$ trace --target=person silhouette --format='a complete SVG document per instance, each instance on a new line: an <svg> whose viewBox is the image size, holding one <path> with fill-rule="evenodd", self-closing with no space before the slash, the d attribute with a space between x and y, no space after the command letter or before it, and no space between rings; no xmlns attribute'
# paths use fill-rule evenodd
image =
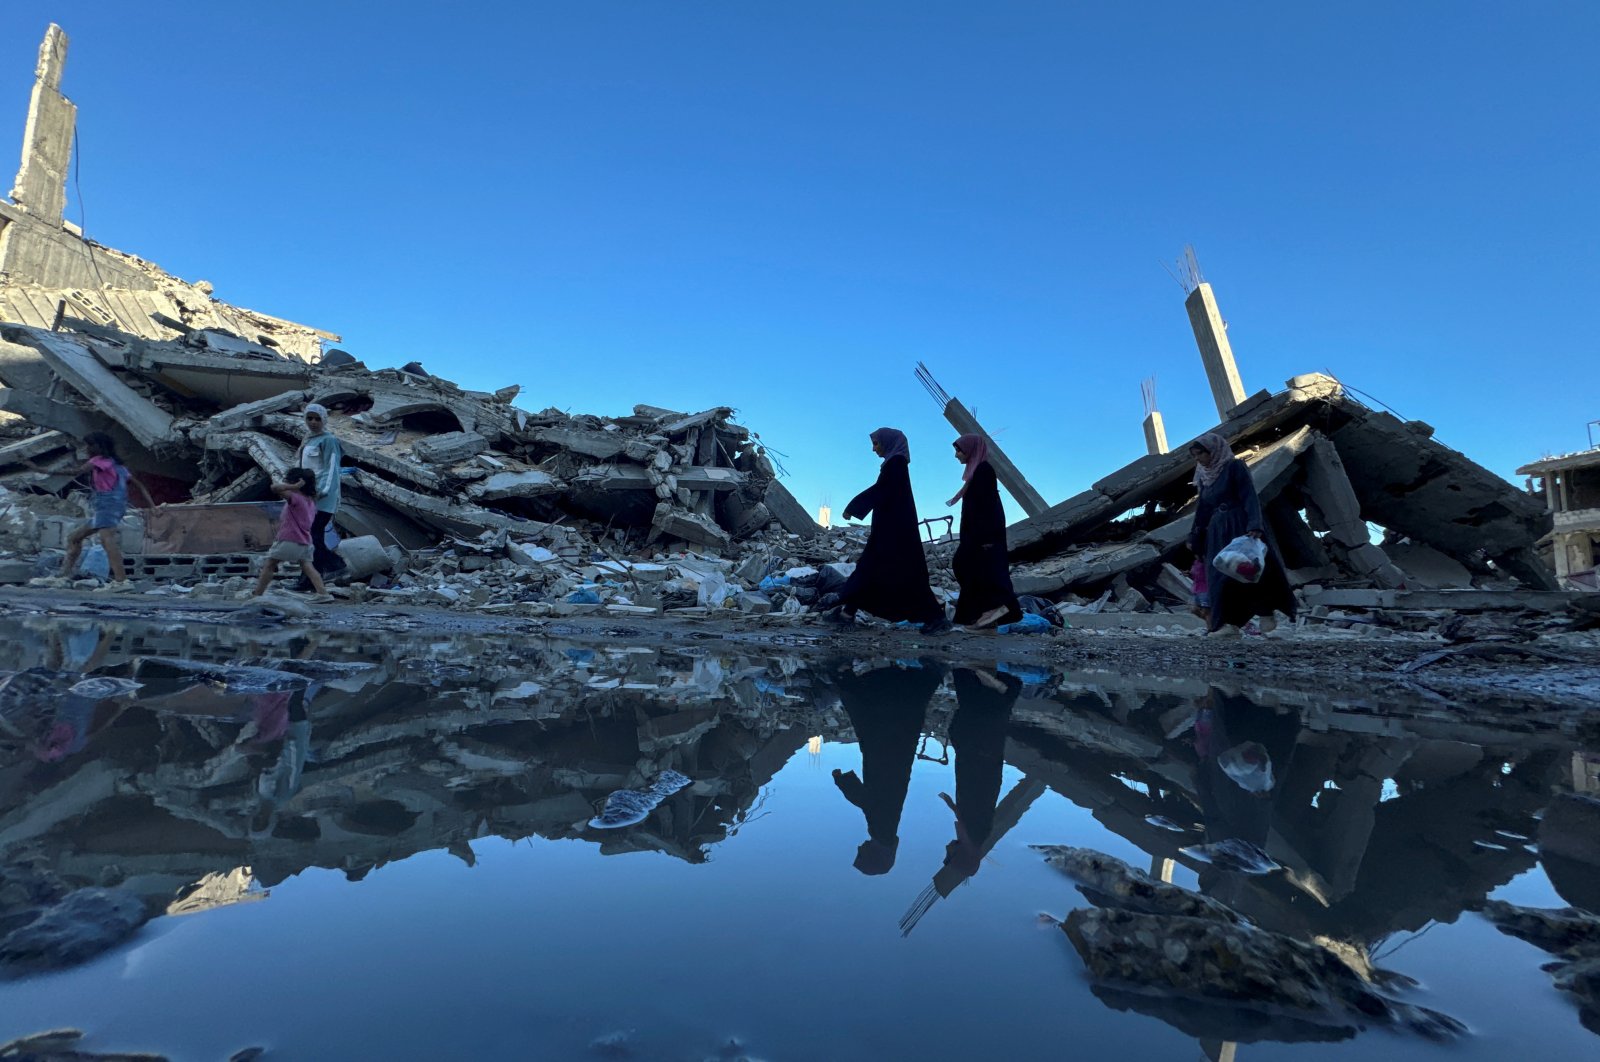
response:
<svg viewBox="0 0 1600 1062"><path fill-rule="evenodd" d="M836 672L832 679L855 733L862 760L861 772L833 770L833 781L847 800L863 811L869 836L859 847L853 865L864 875L882 875L894 866L899 840L898 831L928 704L945 677L943 668L934 661L926 660L878 667L858 674L848 664Z"/></svg>

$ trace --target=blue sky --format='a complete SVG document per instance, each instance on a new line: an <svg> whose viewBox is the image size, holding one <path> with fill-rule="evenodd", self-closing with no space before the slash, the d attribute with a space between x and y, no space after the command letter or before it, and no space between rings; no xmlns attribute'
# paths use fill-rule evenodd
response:
<svg viewBox="0 0 1600 1062"><path fill-rule="evenodd" d="M865 435L885 423L911 436L914 483L925 515L940 513L958 478L947 424L911 375L919 358L979 417L1051 502L1142 453L1140 379L1152 375L1174 444L1216 421L1177 285L1163 269L1191 242L1217 292L1248 390L1277 387L1297 372L1332 371L1508 478L1523 461L1585 446L1600 352L1590 271L1599 255L1600 4L1443 2L1298 4L828 2L803 3L207 4L8 0L0 11L0 173L8 188L38 45L47 22L59 21L72 39L64 89L80 108L82 206L90 235L191 279L211 279L220 298L342 333L344 347L376 367L415 359L469 387L522 383L526 407L620 414L638 402L692 409L725 403L784 455L791 488L807 506L842 505L876 473Z"/></svg>

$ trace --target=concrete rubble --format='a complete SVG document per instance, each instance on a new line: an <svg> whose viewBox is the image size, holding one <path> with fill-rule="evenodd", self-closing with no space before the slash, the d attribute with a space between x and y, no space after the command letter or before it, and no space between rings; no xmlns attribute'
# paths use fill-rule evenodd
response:
<svg viewBox="0 0 1600 1062"><path fill-rule="evenodd" d="M1540 501L1435 439L1431 426L1365 407L1331 376L1312 374L1293 378L1276 394L1263 391L1232 408L1217 428L1249 467L1263 507L1269 540L1281 558L1303 614L1310 623L1429 629L1456 612L1486 613L1587 626L1593 622L1573 592L1561 589L1539 550L1552 522ZM1147 455L1093 484L1090 488L1009 528L1015 589L1055 600L1069 622L1078 611L1143 613L1132 625L1164 624L1193 605L1187 545L1195 502L1194 463L1186 447Z"/></svg>
<svg viewBox="0 0 1600 1062"><path fill-rule="evenodd" d="M123 542L135 580L194 585L229 577L270 539L273 512L267 485L290 465L302 432L298 411L312 400L327 406L346 455L344 505L334 524L341 536L384 551L379 591L485 603L486 585L497 602L538 601L550 587L632 607L632 601L607 589L625 583L637 596L654 575L617 567L619 555L671 557L692 549L698 559L671 573L720 603L749 590L820 529L782 485L759 440L723 407L688 413L640 404L621 418L518 408L516 385L490 393L466 390L409 362L403 369L370 369L343 351L323 350L338 335L222 303L208 282L186 283L141 259L98 245L63 217L76 110L61 92L67 36L52 25L41 47L20 169L8 203L0 202L0 545L0 575L14 583L37 550L59 548L74 507L56 504L73 486L79 440L94 430L109 432L136 478ZM752 550L769 559L733 579L730 568ZM419 564L420 575L402 574L408 556Z"/></svg>

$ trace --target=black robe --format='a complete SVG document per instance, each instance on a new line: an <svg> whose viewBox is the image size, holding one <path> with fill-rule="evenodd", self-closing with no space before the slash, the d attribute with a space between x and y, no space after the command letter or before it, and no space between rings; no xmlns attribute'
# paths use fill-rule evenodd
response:
<svg viewBox="0 0 1600 1062"><path fill-rule="evenodd" d="M1012 711L1022 689L1021 681L1008 673L997 676L1004 690L992 690L971 669L957 668L951 678L959 706L949 728L950 741L955 753L956 812L959 823L958 838L947 851L947 862L962 862L974 871L992 831L1001 788L1006 737Z"/></svg>
<svg viewBox="0 0 1600 1062"><path fill-rule="evenodd" d="M894 457L884 460L876 483L850 501L843 514L848 519L871 515L871 528L868 541L840 595L845 608L860 609L885 620L924 623L944 619L943 609L931 592L906 457Z"/></svg>
<svg viewBox="0 0 1600 1062"><path fill-rule="evenodd" d="M1256 615L1269 615L1276 609L1293 618L1296 605L1281 563L1268 537L1267 561L1260 581L1251 585L1223 575L1214 565L1215 557L1236 538L1252 531L1265 531L1259 499L1246 464L1235 457L1215 480L1200 491L1190 539L1190 548L1207 562L1208 587L1205 602L1209 610L1210 629L1215 630L1225 624L1242 626Z"/></svg>
<svg viewBox="0 0 1600 1062"><path fill-rule="evenodd" d="M916 668L880 667L859 676L847 670L835 679L842 703L854 729L862 760L861 774L835 771L834 782L849 801L864 812L869 837L857 853L856 867L866 874L880 874L892 867L898 844L898 830L928 703L944 680L943 670L931 660Z"/></svg>
<svg viewBox="0 0 1600 1062"><path fill-rule="evenodd" d="M971 624L996 606L1008 609L999 622L1015 622L1021 618L1021 610L1010 579L1004 514L995 473L989 462L983 461L974 471L962 499L959 543L951 564L960 587L954 618L956 624Z"/></svg>

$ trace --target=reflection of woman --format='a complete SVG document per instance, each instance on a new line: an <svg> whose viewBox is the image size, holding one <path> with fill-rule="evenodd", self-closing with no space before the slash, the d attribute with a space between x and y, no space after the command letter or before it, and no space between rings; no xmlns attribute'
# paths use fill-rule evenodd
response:
<svg viewBox="0 0 1600 1062"><path fill-rule="evenodd" d="M1189 447L1196 461L1194 483L1199 493L1189 544L1196 555L1206 561L1207 592L1205 601L1212 633L1237 635L1238 629L1256 615L1270 616L1276 608L1293 618L1296 606L1280 561L1269 545L1265 568L1258 583L1245 583L1221 574L1215 567L1215 557L1237 537L1248 536L1265 542L1265 530L1260 502L1247 466L1234 456L1226 440L1219 433L1207 433Z"/></svg>
<svg viewBox="0 0 1600 1062"><path fill-rule="evenodd" d="M894 428L880 428L870 434L874 452L883 458L876 483L850 501L842 515L851 520L871 515L871 531L866 545L841 593L841 606L830 618L851 622L858 608L888 621L905 620L922 624L926 633L937 633L949 627L943 609L930 589L925 555L918 531L916 508L908 472L909 448L905 435Z"/></svg>
<svg viewBox="0 0 1600 1062"><path fill-rule="evenodd" d="M956 459L964 465L963 486L949 503L961 502L959 544L951 563L960 588L953 622L981 628L1019 620L1022 614L1011 582L1007 552L1004 513L994 469L988 459L988 441L980 434L965 434L953 443Z"/></svg>
<svg viewBox="0 0 1600 1062"><path fill-rule="evenodd" d="M944 675L930 660L910 669L886 665L859 675L846 668L834 680L856 736L862 760L861 772L834 770L833 779L845 798L864 812L869 837L859 846L854 865L864 875L882 875L894 866L898 844L898 830L927 706Z"/></svg>
<svg viewBox="0 0 1600 1062"><path fill-rule="evenodd" d="M1298 713L1275 711L1242 697L1212 690L1208 706L1201 709L1194 728L1195 749L1201 760L1197 783L1209 843L1237 837L1264 849L1271 823L1274 796L1288 768L1301 726Z"/></svg>
<svg viewBox="0 0 1600 1062"><path fill-rule="evenodd" d="M947 846L945 864L967 878L978 870L992 830L1002 782L1005 741L1011 713L1023 685L1015 676L965 668L955 669L952 679L959 706L948 732L955 755L956 798L952 801L947 794L941 794L956 816L956 838Z"/></svg>

